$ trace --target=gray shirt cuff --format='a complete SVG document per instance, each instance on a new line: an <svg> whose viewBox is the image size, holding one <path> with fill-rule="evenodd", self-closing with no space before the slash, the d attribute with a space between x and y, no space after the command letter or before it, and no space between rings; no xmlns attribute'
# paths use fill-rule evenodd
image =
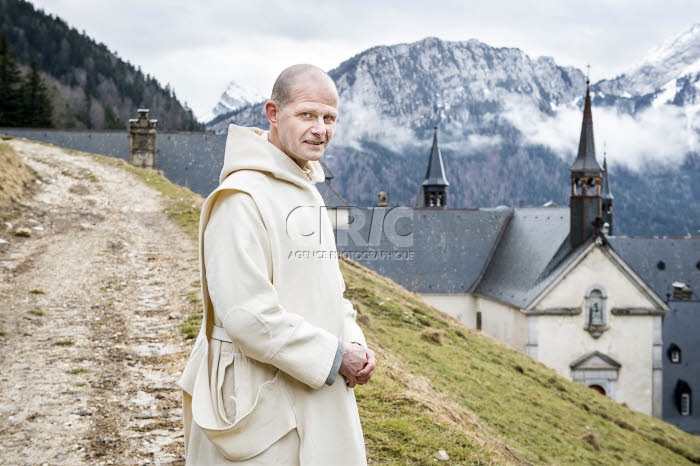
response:
<svg viewBox="0 0 700 466"><path fill-rule="evenodd" d="M344 350L344 346L343 342L339 339L338 341L338 345L334 361L329 374L325 382L325 384L330 386L334 383L339 371L342 361Z"/></svg>

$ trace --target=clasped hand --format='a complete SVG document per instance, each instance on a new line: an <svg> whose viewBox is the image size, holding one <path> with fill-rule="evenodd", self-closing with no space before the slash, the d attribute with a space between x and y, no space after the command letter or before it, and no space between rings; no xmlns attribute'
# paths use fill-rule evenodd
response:
<svg viewBox="0 0 700 466"><path fill-rule="evenodd" d="M349 388L353 388L358 384L362 385L368 383L372 376L377 362L374 352L370 349L356 343L344 344L344 352L339 372L346 378L346 384Z"/></svg>

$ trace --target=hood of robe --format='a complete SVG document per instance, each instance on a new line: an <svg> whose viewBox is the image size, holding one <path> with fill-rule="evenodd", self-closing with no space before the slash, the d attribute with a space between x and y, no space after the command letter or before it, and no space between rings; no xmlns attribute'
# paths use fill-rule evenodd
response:
<svg viewBox="0 0 700 466"><path fill-rule="evenodd" d="M257 128L230 125L226 142L224 163L219 179L219 183L223 182L229 175L239 170L255 170L269 173L276 178L301 186L308 185L309 181L313 183L325 181L325 174L319 161L309 161L304 169L300 168L298 164L290 157L268 141L268 132Z"/></svg>

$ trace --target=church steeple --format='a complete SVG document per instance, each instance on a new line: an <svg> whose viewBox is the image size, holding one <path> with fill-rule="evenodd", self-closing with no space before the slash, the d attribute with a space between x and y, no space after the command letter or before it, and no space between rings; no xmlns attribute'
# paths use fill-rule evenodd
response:
<svg viewBox="0 0 700 466"><path fill-rule="evenodd" d="M570 238L572 246L576 247L585 242L602 224L601 197L603 170L596 160L590 94L590 83L587 79L587 83L582 126L578 152L576 159L571 167L570 228Z"/></svg>
<svg viewBox="0 0 700 466"><path fill-rule="evenodd" d="M602 190L602 220L608 224L608 235L613 235L613 200L614 198L611 192L609 182L609 175L606 156L604 155Z"/></svg>
<svg viewBox="0 0 700 466"><path fill-rule="evenodd" d="M433 142L425 178L421 186L421 191L419 195L418 204L419 207L434 207L445 208L447 199L446 194L449 183L446 179L442 157L439 149L437 133L439 128L435 125Z"/></svg>

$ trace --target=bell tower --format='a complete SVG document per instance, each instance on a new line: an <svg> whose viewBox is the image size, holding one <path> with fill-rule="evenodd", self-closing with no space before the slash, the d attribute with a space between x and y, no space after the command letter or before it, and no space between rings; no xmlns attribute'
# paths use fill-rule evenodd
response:
<svg viewBox="0 0 700 466"><path fill-rule="evenodd" d="M602 190L603 170L596 160L593 130L590 93L590 83L587 79L587 84L581 133L577 157L570 169L571 183L570 210L570 239L572 247L577 247L583 243L590 237L602 226Z"/></svg>
<svg viewBox="0 0 700 466"><path fill-rule="evenodd" d="M434 137L427 170L424 181L422 183L417 203L417 207L445 208L447 203L447 190L449 183L446 179L442 157L439 148L437 135L438 131L438 127L434 126Z"/></svg>

